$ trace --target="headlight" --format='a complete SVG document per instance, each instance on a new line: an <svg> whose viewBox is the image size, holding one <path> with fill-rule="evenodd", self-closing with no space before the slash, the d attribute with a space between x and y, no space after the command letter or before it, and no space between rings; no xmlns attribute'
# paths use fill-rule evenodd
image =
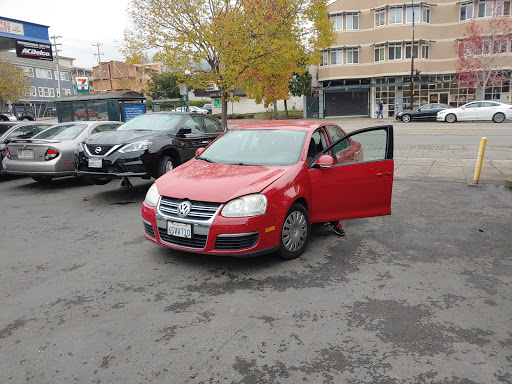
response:
<svg viewBox="0 0 512 384"><path fill-rule="evenodd" d="M147 141L141 141L137 142L126 145L119 150L119 152L123 153L136 151L149 149L151 147L152 143L153 142Z"/></svg>
<svg viewBox="0 0 512 384"><path fill-rule="evenodd" d="M75 150L75 153L83 152L84 151L83 142L78 142Z"/></svg>
<svg viewBox="0 0 512 384"><path fill-rule="evenodd" d="M402 116L403 114L403 112L400 112L396 115L398 116Z"/></svg>
<svg viewBox="0 0 512 384"><path fill-rule="evenodd" d="M146 193L145 200L144 200L146 204L153 207L157 205L160 195L159 195L156 183L153 183L153 184Z"/></svg>
<svg viewBox="0 0 512 384"><path fill-rule="evenodd" d="M265 213L267 204L267 200L265 196L261 194L253 194L240 197L230 201L225 206L222 211L222 215L226 217L245 217L256 216L261 215Z"/></svg>

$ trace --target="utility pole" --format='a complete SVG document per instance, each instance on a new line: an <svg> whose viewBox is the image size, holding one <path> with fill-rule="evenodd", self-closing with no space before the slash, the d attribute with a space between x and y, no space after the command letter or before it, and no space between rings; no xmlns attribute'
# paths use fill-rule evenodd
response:
<svg viewBox="0 0 512 384"><path fill-rule="evenodd" d="M104 53L100 53L100 46L104 45L102 43L101 45L98 41L96 44L92 44L92 46L98 47L97 48L98 53L93 55L99 56L98 57L99 67L100 78L101 86L101 93L105 92L104 91L103 84L103 75L102 70L101 57L103 54Z"/></svg>
<svg viewBox="0 0 512 384"><path fill-rule="evenodd" d="M57 97L61 97L61 79L60 75L59 58L58 53L60 50L56 47L63 44L59 43L56 43L56 39L62 38L62 36L54 36L56 35L50 37L53 39L53 44L55 53L56 63L57 76L58 84L58 92Z"/></svg>
<svg viewBox="0 0 512 384"><path fill-rule="evenodd" d="M415 19L414 4L414 0L410 0L412 1L412 34L411 55L411 71L410 75L411 79L411 85L410 98L411 96L410 105L410 109L413 110L414 108L413 104L414 88L414 51L415 37L414 33Z"/></svg>

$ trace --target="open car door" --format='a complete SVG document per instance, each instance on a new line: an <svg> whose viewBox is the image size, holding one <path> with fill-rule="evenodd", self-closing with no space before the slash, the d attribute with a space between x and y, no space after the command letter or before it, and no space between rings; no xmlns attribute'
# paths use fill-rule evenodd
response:
<svg viewBox="0 0 512 384"><path fill-rule="evenodd" d="M391 214L391 200L394 168L393 153L393 125L386 125L357 130L350 133L337 140L322 151L314 158L309 167L309 174L312 191L312 205L310 209L310 216L311 222L326 222L330 221L387 215Z"/></svg>

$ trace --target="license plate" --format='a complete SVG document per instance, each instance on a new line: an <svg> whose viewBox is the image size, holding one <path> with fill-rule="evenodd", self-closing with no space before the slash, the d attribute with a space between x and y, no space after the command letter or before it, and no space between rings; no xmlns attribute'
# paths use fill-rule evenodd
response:
<svg viewBox="0 0 512 384"><path fill-rule="evenodd" d="M192 236L192 228L190 224L181 223L175 222L168 222L168 234L173 236L185 238L191 238Z"/></svg>
<svg viewBox="0 0 512 384"><path fill-rule="evenodd" d="M33 150L26 149L22 149L20 153L20 158L25 158L32 159L34 158L33 151Z"/></svg>
<svg viewBox="0 0 512 384"><path fill-rule="evenodd" d="M102 159L94 159L90 158L92 159L88 159L88 164L89 168L102 168Z"/></svg>

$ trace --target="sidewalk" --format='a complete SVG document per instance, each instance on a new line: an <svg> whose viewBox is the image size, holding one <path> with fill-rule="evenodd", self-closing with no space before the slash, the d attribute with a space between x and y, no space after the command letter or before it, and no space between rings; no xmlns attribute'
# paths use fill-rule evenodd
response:
<svg viewBox="0 0 512 384"><path fill-rule="evenodd" d="M448 181L472 184L475 170L476 159L449 159L427 158L395 158L395 170L394 177L397 179L404 179L424 181ZM512 160L484 160L482 167L479 184L495 184L504 185L506 179L512 179Z"/></svg>

